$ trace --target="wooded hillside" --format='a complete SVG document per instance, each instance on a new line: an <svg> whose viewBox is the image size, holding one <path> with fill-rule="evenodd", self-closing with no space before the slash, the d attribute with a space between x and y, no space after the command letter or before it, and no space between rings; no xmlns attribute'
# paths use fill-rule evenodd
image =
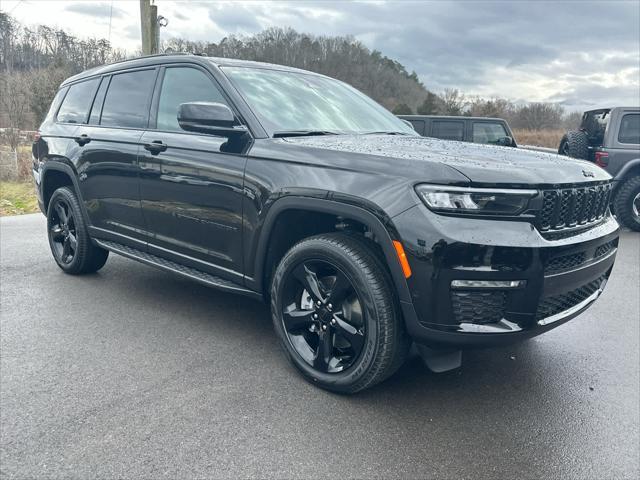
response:
<svg viewBox="0 0 640 480"><path fill-rule="evenodd" d="M189 52L207 55L269 62L302 68L340 79L354 86L397 114L432 114L494 116L506 118L514 128L525 128L535 130L573 126L579 118L577 114L566 115L561 106L547 103L516 104L506 99L498 98L486 99L467 96L455 89L447 89L439 94L429 91L421 82L415 72L410 72L400 63L375 50L370 50L354 37L306 35L287 28L271 28L251 36L228 36L217 42L196 42L185 39L168 39L161 45L165 52ZM36 129L46 113L53 95L64 78L94 66L136 56L137 52L127 52L113 48L106 39L80 39L61 30L44 25L33 27L21 25L4 12L0 14L0 126L31 130Z"/></svg>

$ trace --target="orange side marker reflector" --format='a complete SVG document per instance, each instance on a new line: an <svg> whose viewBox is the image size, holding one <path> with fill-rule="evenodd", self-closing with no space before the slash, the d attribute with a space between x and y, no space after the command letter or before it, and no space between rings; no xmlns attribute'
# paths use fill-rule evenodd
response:
<svg viewBox="0 0 640 480"><path fill-rule="evenodd" d="M398 241L394 240L393 244L397 254L399 262L402 268L405 278L409 278L412 274L402 243Z"/></svg>

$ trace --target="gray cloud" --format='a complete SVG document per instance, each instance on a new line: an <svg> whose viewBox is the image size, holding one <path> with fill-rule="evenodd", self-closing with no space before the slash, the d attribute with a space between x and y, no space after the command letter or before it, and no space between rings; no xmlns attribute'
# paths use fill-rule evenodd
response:
<svg viewBox="0 0 640 480"><path fill-rule="evenodd" d="M115 5L107 2L85 2L81 3L75 3L67 5L64 9L66 11L94 17L101 19L105 17L108 18L110 15L114 18L119 18L124 17L125 13Z"/></svg>
<svg viewBox="0 0 640 480"><path fill-rule="evenodd" d="M209 12L209 19L217 25L222 30L231 33L253 33L262 29L261 25L256 16L256 12L251 6L237 5L233 8L212 8Z"/></svg>
<svg viewBox="0 0 640 480"><path fill-rule="evenodd" d="M291 27L299 31L319 35L352 35L369 47L403 63L409 71L415 70L428 88L437 91L447 88L458 88L469 94L506 96L515 99L556 101L577 108L595 102L608 101L638 104L640 52L640 1L466 1L454 2L405 0L401 1L349 2L328 0L192 3L175 3L164 0L158 3L161 12L169 15L170 27L161 34L215 42L230 34L252 34L271 26ZM105 2L93 3L70 4L66 10L102 18L108 17L110 4ZM114 5L114 16L121 14Z"/></svg>

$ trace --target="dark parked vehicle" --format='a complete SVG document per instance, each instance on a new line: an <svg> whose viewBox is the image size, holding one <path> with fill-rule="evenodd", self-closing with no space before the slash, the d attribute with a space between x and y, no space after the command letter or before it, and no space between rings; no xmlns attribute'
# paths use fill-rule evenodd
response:
<svg viewBox="0 0 640 480"><path fill-rule="evenodd" d="M561 139L558 154L591 161L603 168L614 177L612 203L616 216L622 224L635 231L640 231L640 107L615 107L584 112L579 130L569 132Z"/></svg>
<svg viewBox="0 0 640 480"><path fill-rule="evenodd" d="M475 143L517 147L515 138L507 122L503 119L497 118L454 116L412 115L399 115L400 118L411 123L416 132L423 136L448 140L462 141Z"/></svg>
<svg viewBox="0 0 640 480"><path fill-rule="evenodd" d="M612 184L608 173L587 163L533 152L423 138L378 104L346 84L321 75L276 65L187 55L157 56L130 60L89 70L63 82L34 144L34 175L40 206L47 216L48 238L55 261L64 272L80 275L101 269L110 251L221 289L270 302L274 327L288 357L307 379L324 388L341 392L361 391L388 377L401 365L413 341L431 369L439 371L459 366L461 348L503 345L548 331L585 311L602 293L613 266L618 243L618 225L607 209Z"/></svg>

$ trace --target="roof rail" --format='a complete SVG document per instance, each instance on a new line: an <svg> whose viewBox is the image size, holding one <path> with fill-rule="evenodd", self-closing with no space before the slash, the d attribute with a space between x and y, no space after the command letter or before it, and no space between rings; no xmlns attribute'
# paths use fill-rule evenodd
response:
<svg viewBox="0 0 640 480"><path fill-rule="evenodd" d="M182 55L194 55L189 52L172 52L170 53L161 53L145 55L129 58L127 58L102 65L102 66L106 66L115 65L121 63L135 60L140 59L148 58L165 56Z"/></svg>
<svg viewBox="0 0 640 480"><path fill-rule="evenodd" d="M120 60L97 66L84 71L72 76L64 80L61 85L64 85L86 77L88 77L100 71L101 69L122 63L153 57L189 55L194 55L188 52L174 52L172 53L162 53L147 55L131 58L127 58Z"/></svg>

